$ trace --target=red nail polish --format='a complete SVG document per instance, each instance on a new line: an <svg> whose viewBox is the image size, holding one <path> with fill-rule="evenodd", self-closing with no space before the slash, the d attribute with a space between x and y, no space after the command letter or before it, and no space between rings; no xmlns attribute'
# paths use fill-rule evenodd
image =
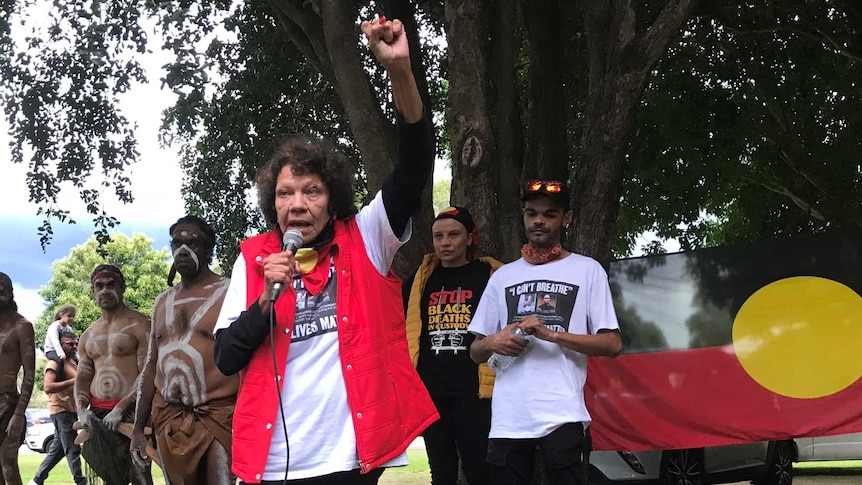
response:
<svg viewBox="0 0 862 485"><path fill-rule="evenodd" d="M379 24L382 25L386 22L386 17L384 16L380 16L379 20Z"/></svg>

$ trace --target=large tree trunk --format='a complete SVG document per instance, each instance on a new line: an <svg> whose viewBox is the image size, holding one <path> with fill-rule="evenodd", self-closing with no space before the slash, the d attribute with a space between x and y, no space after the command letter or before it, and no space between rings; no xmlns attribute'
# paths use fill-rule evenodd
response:
<svg viewBox="0 0 862 485"><path fill-rule="evenodd" d="M522 122L518 100L516 69L519 52L516 40L520 37L516 4L515 0L498 0L494 1L491 38L498 41L491 43L491 63L493 72L494 98L495 103L494 128L496 139L494 183L496 187L497 223L495 234L497 241L497 252L493 255L503 261L511 261L519 257L524 234L523 225L520 211L520 191L524 178L524 146ZM491 232L490 228L486 228L486 234Z"/></svg>
<svg viewBox="0 0 862 485"><path fill-rule="evenodd" d="M363 53L360 48L356 22L358 9L356 3L339 0L320 0L320 15L315 12L312 4L303 0L269 0L282 24L293 42L307 55L311 64L318 68L323 76L334 85L350 121L351 131L361 154L368 188L372 196L391 169L397 150L397 129L385 114L363 66ZM421 259L421 255L430 248L431 194L430 184L422 193L423 209L414 220L413 242L402 250L393 265L395 272L403 277L415 269ZM385 6L390 18L399 18L405 23L410 41L412 67L425 105L430 106L424 68L422 64L412 3L391 1Z"/></svg>
<svg viewBox="0 0 862 485"><path fill-rule="evenodd" d="M383 180L390 170L396 152L397 140L396 129L383 113L380 101L372 89L368 75L363 67L363 61L358 42L356 20L357 12L352 3L341 0L322 0L321 5L321 15L323 22L325 39L335 77L335 86L351 124L351 129L363 159L369 190L373 191L380 187Z"/></svg>
<svg viewBox="0 0 862 485"><path fill-rule="evenodd" d="M652 24L645 28L639 28L632 0L616 0L612 2L585 1L583 5L589 58L589 86L580 154L575 174L573 196L573 225L570 239L573 250L605 261L610 259L616 219L621 197L623 173L635 119L634 115L639 104L645 83L653 66L664 55L671 40L675 38L690 13L694 0L669 0Z"/></svg>
<svg viewBox="0 0 862 485"><path fill-rule="evenodd" d="M530 66L529 70L530 94L529 158L531 166L535 171L534 175L544 179L567 180L569 167L568 151L566 145L567 127L565 85L567 72L566 65L566 57L562 54L565 40L564 34L563 13L558 0L531 1L524 5L529 36L529 52Z"/></svg>
<svg viewBox="0 0 862 485"><path fill-rule="evenodd" d="M488 61L489 56L488 13L488 2L481 0L450 0L445 2L445 21L449 52L449 90L447 104L447 128L451 147L453 179L451 198L452 203L466 206L477 219L486 236L480 247L481 253L497 255L501 246L499 235L488 230L498 227L498 212L496 207L494 171L496 142L490 117L490 109L488 105L490 80Z"/></svg>

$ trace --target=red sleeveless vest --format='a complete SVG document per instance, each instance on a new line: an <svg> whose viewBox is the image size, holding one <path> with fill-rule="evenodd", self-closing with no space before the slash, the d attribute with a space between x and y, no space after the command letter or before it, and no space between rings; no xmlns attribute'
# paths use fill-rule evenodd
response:
<svg viewBox="0 0 862 485"><path fill-rule="evenodd" d="M381 276L368 257L359 229L353 217L346 221L335 221L333 247L334 262L338 277L336 307L341 364L354 427L361 472L366 473L396 457L439 416L410 359L405 329L400 280L390 271L387 276ZM270 347L267 343L257 349L247 367L240 373L241 381L233 422L232 470L244 482L259 483L263 476L278 408ZM261 260L270 254L281 251L281 237L277 230L244 240L240 248L246 264L247 306L251 305L264 290L265 285ZM287 359L297 297L288 284L276 305L275 351L278 369L284 369Z"/></svg>

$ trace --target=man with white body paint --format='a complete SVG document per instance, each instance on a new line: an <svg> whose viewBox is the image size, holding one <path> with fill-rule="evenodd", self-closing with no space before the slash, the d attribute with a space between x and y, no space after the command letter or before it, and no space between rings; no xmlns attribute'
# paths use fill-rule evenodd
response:
<svg viewBox="0 0 862 485"><path fill-rule="evenodd" d="M238 375L224 376L213 363L214 336L213 329L230 280L214 273L208 266L212 259L216 234L206 222L196 216L185 216L169 229L174 261L171 274L179 273L183 279L179 284L162 293L156 300L153 312L153 324L147 360L142 377L131 447L132 457L138 467L148 466L144 428L151 416L163 467L172 485L224 485L236 483L230 470L231 426L239 383Z"/></svg>
<svg viewBox="0 0 862 485"><path fill-rule="evenodd" d="M123 275L117 267L110 265L99 265L91 276L92 294L101 311L101 316L82 334L78 348L79 356L78 370L75 383L75 395L78 417L85 430L90 430L89 439L82 447L82 455L90 467L101 477L111 476L118 471L129 470L129 479L133 485L152 484L150 468L140 469L132 467L127 438L118 432L117 440L124 442L125 446L109 456L104 455L105 446L94 442L101 435L92 431L99 420L111 430L116 430L121 421L132 422L137 391L137 382L145 363L147 352L147 344L151 325L148 317L127 307L122 300L126 288Z"/></svg>

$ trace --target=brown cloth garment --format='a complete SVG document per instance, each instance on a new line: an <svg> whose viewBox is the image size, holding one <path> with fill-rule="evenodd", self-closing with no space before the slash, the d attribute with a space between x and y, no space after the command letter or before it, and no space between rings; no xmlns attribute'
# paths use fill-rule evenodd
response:
<svg viewBox="0 0 862 485"><path fill-rule="evenodd" d="M13 416L20 397L19 393L15 392L9 392L5 393L0 393L0 443L4 442L8 438L15 440L16 437L7 437L6 434L7 427ZM17 437L17 442L22 444L26 430L26 426L25 426L21 436Z"/></svg>
<svg viewBox="0 0 862 485"><path fill-rule="evenodd" d="M171 485L206 485L203 481L205 477L198 468L204 456L214 440L218 441L229 455L231 451L233 414L236 400L235 396L214 401L192 408L176 403L168 403L157 391L153 398L152 418L159 451L165 473L168 475Z"/></svg>

